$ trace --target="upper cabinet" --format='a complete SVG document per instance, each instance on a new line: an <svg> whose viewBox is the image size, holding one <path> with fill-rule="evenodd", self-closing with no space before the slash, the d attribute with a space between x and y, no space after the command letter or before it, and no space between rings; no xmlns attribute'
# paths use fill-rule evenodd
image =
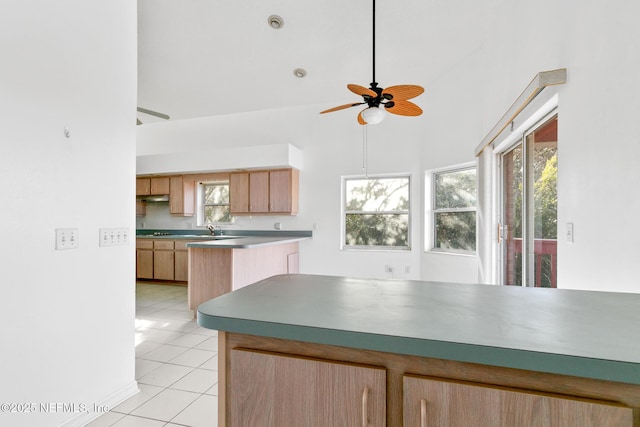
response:
<svg viewBox="0 0 640 427"><path fill-rule="evenodd" d="M171 215L193 216L195 209L195 185L194 181L185 179L183 176L174 176L170 178L169 207Z"/></svg>
<svg viewBox="0 0 640 427"><path fill-rule="evenodd" d="M299 174L297 169L275 170L243 172L235 172L230 174L230 209L232 215L261 214L277 214L296 215L298 210Z"/></svg>
<svg viewBox="0 0 640 427"><path fill-rule="evenodd" d="M166 195L170 193L170 177L153 177L149 178L136 178L136 196L153 195Z"/></svg>

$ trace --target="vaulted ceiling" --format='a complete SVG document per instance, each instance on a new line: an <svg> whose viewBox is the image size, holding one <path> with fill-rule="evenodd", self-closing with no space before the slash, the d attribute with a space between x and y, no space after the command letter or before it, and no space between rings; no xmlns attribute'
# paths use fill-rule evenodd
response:
<svg viewBox="0 0 640 427"><path fill-rule="evenodd" d="M372 0L256 0L234 1L206 0L138 0L138 106L168 114L172 120L310 105L317 105L319 110L360 99L346 89L347 82L369 87L372 77ZM416 103L428 102L429 87L442 75L481 47L488 12L487 3L468 0L376 0L376 79L382 87L400 84L417 84L425 87L425 94L416 99ZM270 15L283 17L284 25L276 31L267 23ZM138 116L145 124L161 120L139 112ZM296 67L306 70L306 77L298 78L293 74Z"/></svg>

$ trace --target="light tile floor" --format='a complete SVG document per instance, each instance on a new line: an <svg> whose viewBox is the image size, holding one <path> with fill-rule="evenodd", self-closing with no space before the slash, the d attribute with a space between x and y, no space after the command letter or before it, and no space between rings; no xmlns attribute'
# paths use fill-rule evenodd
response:
<svg viewBox="0 0 640 427"><path fill-rule="evenodd" d="M148 283L138 283L136 289L136 351L135 370L140 392L90 423L90 427L114 426L119 427L159 427L164 426L217 427L217 331L199 327L187 305L187 287Z"/></svg>

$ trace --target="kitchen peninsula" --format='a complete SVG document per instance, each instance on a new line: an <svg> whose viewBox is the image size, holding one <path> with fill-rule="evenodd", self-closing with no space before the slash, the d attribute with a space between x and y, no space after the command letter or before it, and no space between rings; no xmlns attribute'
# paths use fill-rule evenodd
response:
<svg viewBox="0 0 640 427"><path fill-rule="evenodd" d="M243 232L234 230L232 235L216 235L214 240L193 241L185 244L188 250L188 300L189 308L195 311L200 304L211 299L271 276L298 272L299 252L299 242L311 238L311 231L263 231Z"/></svg>
<svg viewBox="0 0 640 427"><path fill-rule="evenodd" d="M640 426L640 295L632 294L392 280L380 280L292 274L271 277L198 306L198 324L219 331L219 425L232 426L324 425L403 426L445 425L520 426Z"/></svg>

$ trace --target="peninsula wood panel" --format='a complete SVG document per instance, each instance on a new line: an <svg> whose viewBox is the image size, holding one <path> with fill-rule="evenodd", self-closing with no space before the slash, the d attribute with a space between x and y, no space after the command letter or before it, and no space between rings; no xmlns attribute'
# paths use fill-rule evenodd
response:
<svg viewBox="0 0 640 427"><path fill-rule="evenodd" d="M291 274L298 273L297 269L298 265L297 262L290 265L289 260L293 254L298 254L299 247L297 242L282 244L254 248L240 249L233 249L233 283L232 290L238 289L261 280L275 275L291 273ZM295 271L290 271L290 269L295 269Z"/></svg>
<svg viewBox="0 0 640 427"><path fill-rule="evenodd" d="M189 275L188 279L189 309L197 310L198 305L211 299L274 275L290 273L297 273L298 261L297 263L298 243L294 242L251 248L189 248ZM291 262L293 258L296 262Z"/></svg>
<svg viewBox="0 0 640 427"><path fill-rule="evenodd" d="M232 281L232 249L228 248L217 248L213 249L199 248L188 248L189 269L188 274L188 302L190 310L197 310L198 305L204 302L231 291Z"/></svg>
<svg viewBox="0 0 640 427"><path fill-rule="evenodd" d="M633 409L609 403L574 399L512 389L492 387L484 385L448 381L440 379L405 376L403 382L403 427L447 426L460 427L476 425L487 427L520 426L525 427L633 427Z"/></svg>
<svg viewBox="0 0 640 427"><path fill-rule="evenodd" d="M325 427L362 426L385 426L386 373L384 369L283 356L242 350L232 350L230 360L230 375L227 379L230 406L230 416L227 425L239 427L254 426L268 427L291 426L321 426Z"/></svg>

